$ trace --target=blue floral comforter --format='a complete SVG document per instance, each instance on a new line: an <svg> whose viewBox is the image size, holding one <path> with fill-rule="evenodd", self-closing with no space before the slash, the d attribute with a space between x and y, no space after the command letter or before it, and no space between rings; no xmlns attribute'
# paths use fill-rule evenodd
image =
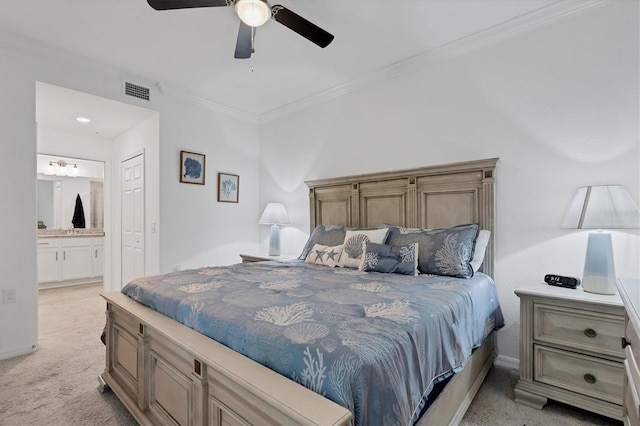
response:
<svg viewBox="0 0 640 426"><path fill-rule="evenodd" d="M474 348L480 345L491 332L504 325L494 281L480 272L470 279L422 275L416 277L310 265L300 261L239 264L225 267L204 268L133 280L121 291L135 300L204 334L347 408L353 413L356 425L383 424L411 424L417 420L426 398L435 383L462 369Z"/></svg>

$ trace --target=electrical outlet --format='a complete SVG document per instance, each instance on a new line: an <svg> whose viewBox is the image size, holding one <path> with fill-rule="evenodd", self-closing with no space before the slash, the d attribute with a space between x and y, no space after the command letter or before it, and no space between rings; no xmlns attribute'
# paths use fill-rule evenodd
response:
<svg viewBox="0 0 640 426"><path fill-rule="evenodd" d="M16 290L15 288L12 288L8 289L4 289L3 292L3 303L5 304L16 303Z"/></svg>

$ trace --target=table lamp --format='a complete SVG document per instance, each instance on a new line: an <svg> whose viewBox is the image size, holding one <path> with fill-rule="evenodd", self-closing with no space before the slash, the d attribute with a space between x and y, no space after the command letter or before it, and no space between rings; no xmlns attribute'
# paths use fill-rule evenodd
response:
<svg viewBox="0 0 640 426"><path fill-rule="evenodd" d="M271 230L269 246L269 256L280 256L280 240L279 225L290 224L284 205L280 203L273 203L269 202L266 206L259 220L259 224L264 224L271 225Z"/></svg>
<svg viewBox="0 0 640 426"><path fill-rule="evenodd" d="M623 185L602 185L600 186L588 186L578 188L565 215L561 227L579 229L632 229L640 227L640 210ZM589 234L582 281L583 291L602 294L616 294L616 288L615 282L616 278L611 238L611 234L602 232L595 232Z"/></svg>

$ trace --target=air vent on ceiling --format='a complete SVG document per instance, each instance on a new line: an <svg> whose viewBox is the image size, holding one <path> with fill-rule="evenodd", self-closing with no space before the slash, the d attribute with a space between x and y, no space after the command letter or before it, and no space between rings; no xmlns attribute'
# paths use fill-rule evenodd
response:
<svg viewBox="0 0 640 426"><path fill-rule="evenodd" d="M124 94L130 96L134 97L148 101L150 100L150 89L146 87L126 81L124 83Z"/></svg>

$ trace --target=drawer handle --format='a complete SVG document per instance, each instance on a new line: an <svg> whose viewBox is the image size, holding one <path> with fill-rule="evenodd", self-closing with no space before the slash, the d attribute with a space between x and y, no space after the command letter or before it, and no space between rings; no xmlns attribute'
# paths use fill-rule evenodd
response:
<svg viewBox="0 0 640 426"><path fill-rule="evenodd" d="M597 336L597 332L591 328L588 328L584 330L584 334L588 337L590 338L594 338Z"/></svg>
<svg viewBox="0 0 640 426"><path fill-rule="evenodd" d="M622 337L621 340L621 345L622 349L625 349L626 347L631 345L631 342L627 341L625 337Z"/></svg>
<svg viewBox="0 0 640 426"><path fill-rule="evenodd" d="M584 379L587 383L592 384L596 383L596 377L591 374L585 374L584 377Z"/></svg>

